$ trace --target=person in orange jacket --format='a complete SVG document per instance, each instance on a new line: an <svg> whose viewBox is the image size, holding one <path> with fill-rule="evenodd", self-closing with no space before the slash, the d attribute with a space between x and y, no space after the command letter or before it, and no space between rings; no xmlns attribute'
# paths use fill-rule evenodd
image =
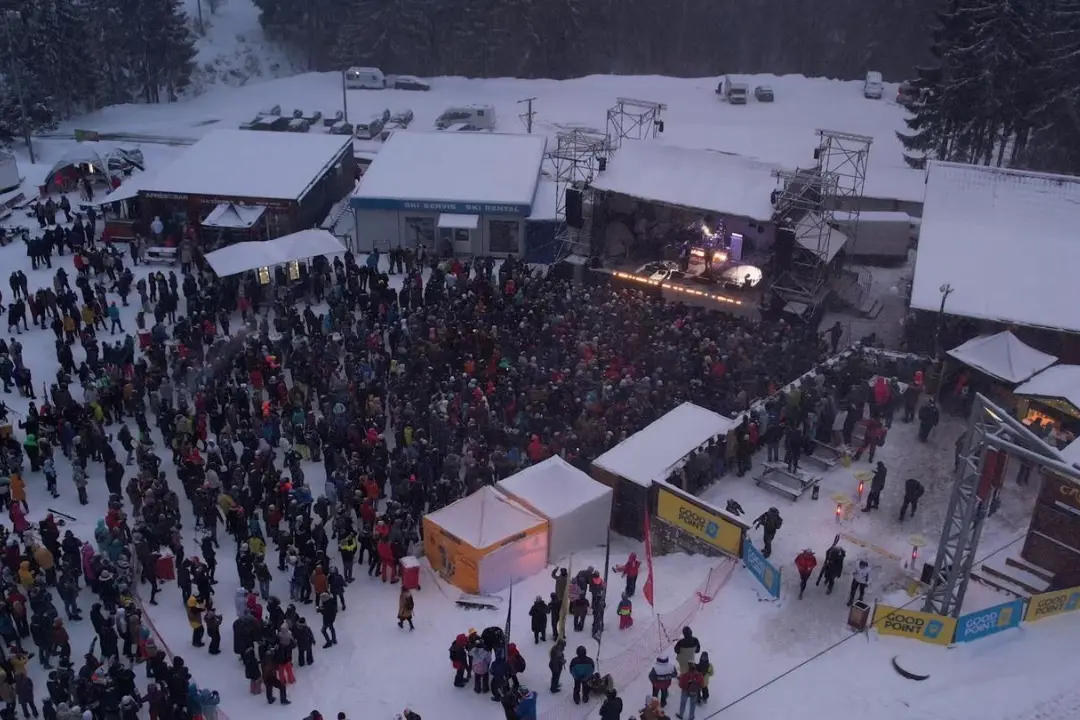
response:
<svg viewBox="0 0 1080 720"><path fill-rule="evenodd" d="M795 559L795 564L799 574L800 582L799 598L802 599L808 581L817 565L817 560L812 550L807 548L797 555Z"/></svg>
<svg viewBox="0 0 1080 720"><path fill-rule="evenodd" d="M317 566L310 577L312 589L317 599L323 594L327 593L329 589L328 579L321 566Z"/></svg>

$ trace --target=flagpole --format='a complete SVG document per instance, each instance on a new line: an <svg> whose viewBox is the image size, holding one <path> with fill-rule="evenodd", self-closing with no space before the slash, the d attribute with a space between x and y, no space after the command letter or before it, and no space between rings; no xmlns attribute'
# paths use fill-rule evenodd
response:
<svg viewBox="0 0 1080 720"><path fill-rule="evenodd" d="M609 523L607 528L605 558L605 565L603 586L601 598L601 625L600 632L597 638L597 654L596 663L599 668L599 658L604 630L603 625L603 617L606 612L607 602L608 583L610 566L611 536L611 527Z"/></svg>

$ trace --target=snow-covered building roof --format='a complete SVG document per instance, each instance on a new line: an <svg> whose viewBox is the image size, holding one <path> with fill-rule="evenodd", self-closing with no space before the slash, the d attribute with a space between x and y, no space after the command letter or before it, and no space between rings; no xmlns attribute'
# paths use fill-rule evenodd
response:
<svg viewBox="0 0 1080 720"><path fill-rule="evenodd" d="M647 487L657 480L665 480L671 472L688 454L714 437L725 434L737 426L735 421L686 401L640 431L629 437L595 460L594 465L613 474Z"/></svg>
<svg viewBox="0 0 1080 720"><path fill-rule="evenodd" d="M532 508L548 518L562 516L586 503L612 494L611 488L598 482L557 455L529 467L497 483L496 487L503 490L528 503Z"/></svg>
<svg viewBox="0 0 1080 720"><path fill-rule="evenodd" d="M764 222L771 221L774 210L771 203L771 194L777 183L773 173L779 167L746 156L712 150L683 148L658 141L626 141L614 154L604 171L597 173L592 183L592 188L655 202L742 217Z"/></svg>
<svg viewBox="0 0 1080 720"><path fill-rule="evenodd" d="M466 214L480 213L530 215L536 194L547 140L543 135L454 131L394 132L382 147L353 193L350 203L354 209L421 210Z"/></svg>
<svg viewBox="0 0 1080 720"><path fill-rule="evenodd" d="M514 536L546 523L545 519L531 512L489 486L483 486L474 493L424 517L447 532L476 549L488 548Z"/></svg>
<svg viewBox="0 0 1080 720"><path fill-rule="evenodd" d="M300 201L344 154L351 153L351 137L321 133L293 133L260 131L214 130L188 148L168 166L157 172L142 185L141 193L151 196L206 196L225 199L236 198Z"/></svg>
<svg viewBox="0 0 1080 720"><path fill-rule="evenodd" d="M1080 365L1063 364L1050 367L1035 375L1014 390L1015 395L1020 396L1055 399L1061 399L1080 411Z"/></svg>
<svg viewBox="0 0 1080 720"><path fill-rule="evenodd" d="M537 221L553 221L562 219L559 209L559 200L558 196L559 184L552 178L542 176L539 181L528 220Z"/></svg>
<svg viewBox="0 0 1080 720"><path fill-rule="evenodd" d="M1004 331L994 335L980 336L972 339L951 350L947 354L957 360L986 374L1012 384L1022 383L1054 364L1059 358L1040 351L1025 344L1009 331Z"/></svg>
<svg viewBox="0 0 1080 720"><path fill-rule="evenodd" d="M249 229L255 225L266 211L266 207L261 205L248 205L229 202L224 202L217 205L202 222L203 226L208 227L238 229Z"/></svg>
<svg viewBox="0 0 1080 720"><path fill-rule="evenodd" d="M1076 282L1080 261L1080 246L1075 237L1080 221L1080 178L999 168L948 163L931 163L927 173L926 190L910 306L918 309L938 311L942 299L941 286L948 284L952 289L945 302L945 313L957 316L1080 332L1080 316L1075 309L1080 302L1080 282Z"/></svg>

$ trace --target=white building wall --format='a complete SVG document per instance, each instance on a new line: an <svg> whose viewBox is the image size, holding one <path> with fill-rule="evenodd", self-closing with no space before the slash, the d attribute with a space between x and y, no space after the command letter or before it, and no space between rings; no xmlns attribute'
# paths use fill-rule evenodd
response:
<svg viewBox="0 0 1080 720"><path fill-rule="evenodd" d="M394 210L362 210L355 210L355 228L356 248L358 252L370 252L374 247L384 252L395 247L415 248L417 243L417 233L413 225L423 223L434 229L435 243L428 243L428 251L443 252L439 237L438 222L441 213L417 210L398 211ZM505 251L492 252L490 227L491 221L516 223L518 240L516 256L525 255L526 230L524 218L514 215L481 215L479 219L478 228L471 234L471 247L467 252L461 247L456 248L457 254L505 256Z"/></svg>

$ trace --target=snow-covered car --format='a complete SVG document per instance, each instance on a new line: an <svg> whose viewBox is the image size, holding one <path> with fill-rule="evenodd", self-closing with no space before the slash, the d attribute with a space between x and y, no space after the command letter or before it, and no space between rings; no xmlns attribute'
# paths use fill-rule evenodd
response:
<svg viewBox="0 0 1080 720"><path fill-rule="evenodd" d="M392 88L400 90L423 91L429 91L431 87L430 83L425 82L414 76L404 75L401 75L392 77Z"/></svg>
<svg viewBox="0 0 1080 720"><path fill-rule="evenodd" d="M679 272L679 268L678 263L671 261L658 261L645 264L638 269L635 274L641 276L647 276L650 282L661 283L666 281Z"/></svg>
<svg viewBox="0 0 1080 720"><path fill-rule="evenodd" d="M402 111L392 114L389 120L390 123L401 127L407 127L414 120L414 113L410 108Z"/></svg>
<svg viewBox="0 0 1080 720"><path fill-rule="evenodd" d="M770 85L762 85L755 87L754 92L755 99L759 102L774 102L774 92Z"/></svg>

